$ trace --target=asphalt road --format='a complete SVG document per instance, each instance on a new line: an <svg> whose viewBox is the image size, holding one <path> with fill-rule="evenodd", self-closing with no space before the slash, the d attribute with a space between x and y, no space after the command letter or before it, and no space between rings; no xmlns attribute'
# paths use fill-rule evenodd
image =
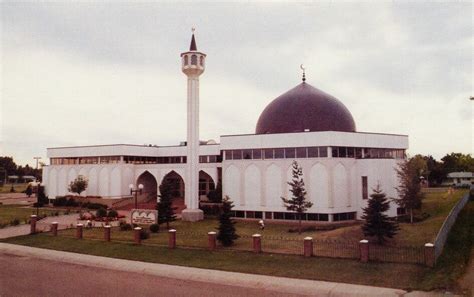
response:
<svg viewBox="0 0 474 297"><path fill-rule="evenodd" d="M143 296L252 296L265 297L269 296L278 297L289 296L291 295L265 290L260 290L233 286L221 285L192 281L179 280L136 273L131 273L120 271L92 267L9 254L0 251L0 297L39 296L46 296L50 297L59 296L124 296L128 297Z"/></svg>

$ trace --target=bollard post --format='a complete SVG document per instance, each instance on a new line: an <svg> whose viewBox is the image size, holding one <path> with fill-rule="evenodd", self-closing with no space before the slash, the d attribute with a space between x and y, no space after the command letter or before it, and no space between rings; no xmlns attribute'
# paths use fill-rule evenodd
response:
<svg viewBox="0 0 474 297"><path fill-rule="evenodd" d="M176 230L174 229L170 229L169 232L169 242L168 246L171 250L172 249L176 248Z"/></svg>
<svg viewBox="0 0 474 297"><path fill-rule="evenodd" d="M434 244L430 243L426 243L424 246L424 251L425 265L432 268L432 266L433 268L436 264L435 248Z"/></svg>
<svg viewBox="0 0 474 297"><path fill-rule="evenodd" d="M259 234L254 234L253 236L252 234L253 240L253 251L256 253L260 253L262 252L261 241L261 235Z"/></svg>
<svg viewBox="0 0 474 297"><path fill-rule="evenodd" d="M216 249L216 232L211 231L213 232L208 232L208 249L212 251Z"/></svg>
<svg viewBox="0 0 474 297"><path fill-rule="evenodd" d="M51 225L51 231L53 236L57 236L58 232L58 222L52 222Z"/></svg>
<svg viewBox="0 0 474 297"><path fill-rule="evenodd" d="M104 240L108 242L110 242L111 238L111 226L109 225L105 225L104 228Z"/></svg>
<svg viewBox="0 0 474 297"><path fill-rule="evenodd" d="M83 237L83 224L80 223L76 225L76 238L78 239L82 239Z"/></svg>
<svg viewBox="0 0 474 297"><path fill-rule="evenodd" d="M135 227L134 230L134 242L137 244L141 244L141 239L140 235L142 228L140 227Z"/></svg>
<svg viewBox="0 0 474 297"><path fill-rule="evenodd" d="M313 256L313 238L311 237L305 237L304 240L304 255L305 257L309 257Z"/></svg>
<svg viewBox="0 0 474 297"><path fill-rule="evenodd" d="M35 215L31 215L30 218L30 234L35 234L36 232L36 228L37 216Z"/></svg>
<svg viewBox="0 0 474 297"><path fill-rule="evenodd" d="M365 240L361 240L359 244L360 250L360 261L364 263L367 263L369 260L369 241L364 239Z"/></svg>

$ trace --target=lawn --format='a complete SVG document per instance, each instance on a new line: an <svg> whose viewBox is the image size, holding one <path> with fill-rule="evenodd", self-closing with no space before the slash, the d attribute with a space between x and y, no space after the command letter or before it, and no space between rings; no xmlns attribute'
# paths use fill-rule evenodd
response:
<svg viewBox="0 0 474 297"><path fill-rule="evenodd" d="M17 184L5 184L2 186L0 186L0 193L10 193L10 192L12 185L13 185L15 192L18 193L25 191L27 187L28 183L21 183Z"/></svg>
<svg viewBox="0 0 474 297"><path fill-rule="evenodd" d="M7 224L9 224L12 220L17 219L19 220L20 224L24 223L29 219L32 214L36 214L36 208L20 205L0 205L0 226ZM53 209L45 209L39 208L39 214L42 215L47 214L45 215L50 215L60 211Z"/></svg>

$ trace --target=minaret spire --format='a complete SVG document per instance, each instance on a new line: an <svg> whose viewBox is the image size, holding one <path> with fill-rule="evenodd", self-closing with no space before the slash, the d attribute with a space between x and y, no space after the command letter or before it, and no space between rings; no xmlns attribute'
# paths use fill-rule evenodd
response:
<svg viewBox="0 0 474 297"><path fill-rule="evenodd" d="M197 51L197 48L194 34L195 30L194 26L192 29L192 37L190 47L190 51Z"/></svg>

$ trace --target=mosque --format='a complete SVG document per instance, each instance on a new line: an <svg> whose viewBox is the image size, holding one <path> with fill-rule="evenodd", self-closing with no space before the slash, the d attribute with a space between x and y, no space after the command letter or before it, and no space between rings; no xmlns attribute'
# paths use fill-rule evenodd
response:
<svg viewBox="0 0 474 297"><path fill-rule="evenodd" d="M83 195L114 199L130 197L130 188L143 188L143 193L154 199L159 192L159 186L164 179L174 181L173 195L183 204L182 219L192 221L202 220L203 216L200 204L219 181L222 186L223 196L228 195L234 203L234 216L240 218L260 218L272 220L294 220L295 216L283 206L281 197L290 195L288 183L291 179L291 164L295 159L302 168L307 192L307 198L314 203L304 216L303 220L328 222L359 219L372 189L379 183L388 197L398 197L395 188L398 183L396 172L397 163L406 158L405 152L408 147L408 135L357 132L353 116L341 101L307 83L304 75L301 83L272 101L262 112L256 124L255 133L236 135L222 135L218 144L214 141L203 142L199 140L199 78L205 69L206 54L197 50L195 37L193 33L189 50L181 54L182 71L187 77L187 141L175 146L155 146L120 144L48 148L46 153L51 163L43 168L43 181L47 195L51 198L68 194L68 184L80 174L88 178L90 184ZM392 202L388 215L397 216L397 205Z"/></svg>

